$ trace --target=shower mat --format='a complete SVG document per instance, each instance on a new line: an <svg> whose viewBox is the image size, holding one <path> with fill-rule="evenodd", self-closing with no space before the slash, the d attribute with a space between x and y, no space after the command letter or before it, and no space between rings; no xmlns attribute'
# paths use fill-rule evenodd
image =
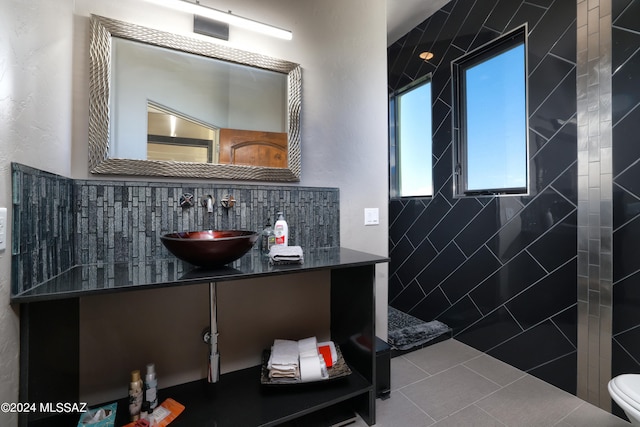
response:
<svg viewBox="0 0 640 427"><path fill-rule="evenodd" d="M408 314L389 306L388 309L388 342L392 349L401 350L408 350L412 348L420 346L447 333L451 334L452 329L442 322L435 320L426 322Z"/></svg>

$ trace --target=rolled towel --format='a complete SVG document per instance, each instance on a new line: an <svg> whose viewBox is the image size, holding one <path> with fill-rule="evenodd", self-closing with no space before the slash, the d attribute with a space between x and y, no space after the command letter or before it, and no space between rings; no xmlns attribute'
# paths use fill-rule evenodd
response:
<svg viewBox="0 0 640 427"><path fill-rule="evenodd" d="M275 245L271 247L269 255L270 261L273 264L280 264L297 263L302 264L304 260L303 251L300 246L295 246Z"/></svg>
<svg viewBox="0 0 640 427"><path fill-rule="evenodd" d="M320 359L318 354L315 355L307 356L300 358L300 378L302 382L309 382L316 381L324 379L321 367Z"/></svg>
<svg viewBox="0 0 640 427"><path fill-rule="evenodd" d="M317 339L315 336L307 338L298 341L298 352L300 357L313 356L317 356L318 354L317 343Z"/></svg>

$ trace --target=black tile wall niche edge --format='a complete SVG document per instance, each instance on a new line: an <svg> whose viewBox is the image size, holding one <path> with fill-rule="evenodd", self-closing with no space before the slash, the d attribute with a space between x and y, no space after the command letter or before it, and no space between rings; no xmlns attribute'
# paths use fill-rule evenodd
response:
<svg viewBox="0 0 640 427"><path fill-rule="evenodd" d="M576 390L577 282L576 260L577 224L577 132L572 120L576 115L576 3L563 0L526 1L487 0L453 0L388 49L389 94L428 73L432 73L432 104L435 115L433 142L435 162L433 178L434 195L431 199L390 201L390 228L389 251L391 255L389 299L391 305L426 321L437 319L452 327L456 338L575 394ZM457 199L453 197L451 110L451 60L526 22L528 26L530 93L530 194L525 197L512 196ZM424 49L437 55L428 65L416 57Z"/></svg>
<svg viewBox="0 0 640 427"><path fill-rule="evenodd" d="M12 295L23 292L76 265L103 262L143 262L173 257L161 243L160 236L171 232L210 229L239 229L261 232L269 219L274 225L276 212L283 211L289 227L289 241L291 245L299 245L306 249L340 247L339 188L272 185L251 185L228 183L193 183L97 180L75 180L12 162L13 210ZM227 195L233 196L236 202L234 207L227 209L220 205L220 200ZM200 203L201 199L211 195L215 201L212 214ZM194 204L190 207L181 207L180 200L184 194L193 195Z"/></svg>

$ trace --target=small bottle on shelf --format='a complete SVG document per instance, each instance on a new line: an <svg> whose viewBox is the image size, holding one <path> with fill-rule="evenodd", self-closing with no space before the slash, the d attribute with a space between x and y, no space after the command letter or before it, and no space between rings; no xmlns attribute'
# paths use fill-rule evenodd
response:
<svg viewBox="0 0 640 427"><path fill-rule="evenodd" d="M264 229L262 233L261 247L261 251L263 255L268 255L272 246L275 244L276 238L274 231L272 227L270 219L268 219Z"/></svg>
<svg viewBox="0 0 640 427"><path fill-rule="evenodd" d="M146 365L145 386L145 401L149 402L150 409L156 408L158 404L157 393L157 380L155 370L155 365L152 363Z"/></svg>
<svg viewBox="0 0 640 427"><path fill-rule="evenodd" d="M140 377L140 370L135 370L131 372L131 379L129 387L129 412L131 417L131 421L137 421L140 417L141 408L143 400L143 383Z"/></svg>

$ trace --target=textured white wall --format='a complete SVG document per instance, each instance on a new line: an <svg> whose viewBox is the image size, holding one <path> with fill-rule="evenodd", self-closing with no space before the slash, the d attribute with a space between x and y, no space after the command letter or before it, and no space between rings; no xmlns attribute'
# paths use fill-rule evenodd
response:
<svg viewBox="0 0 640 427"><path fill-rule="evenodd" d="M293 31L293 41L283 41L231 29L229 45L300 63L303 68L302 186L339 186L341 197L341 241L343 246L383 255L387 255L387 125L385 0L371 0L303 0L201 0L203 4L261 20ZM87 55L88 15L92 13L174 32L191 33L191 18L160 9L141 0L55 0L0 0L0 180L0 206L11 206L10 162L15 161L74 178L87 178L88 67ZM16 401L18 386L18 323L16 311L8 305L10 286L10 251L0 252L0 302L0 348L0 401ZM386 337L387 268L377 267L378 335ZM364 207L379 207L381 225L366 227L362 224ZM16 418L0 414L0 425L14 426Z"/></svg>
<svg viewBox="0 0 640 427"><path fill-rule="evenodd" d="M73 0L45 1L0 0L0 207L9 207L9 237L11 232L11 181L10 162L15 161L66 175L70 174L72 107L71 103L73 35ZM19 333L18 308L9 306L11 261L10 239L7 250L0 252L0 402L16 402L18 397L19 369ZM17 415L0 413L0 425L5 426L17 425Z"/></svg>

